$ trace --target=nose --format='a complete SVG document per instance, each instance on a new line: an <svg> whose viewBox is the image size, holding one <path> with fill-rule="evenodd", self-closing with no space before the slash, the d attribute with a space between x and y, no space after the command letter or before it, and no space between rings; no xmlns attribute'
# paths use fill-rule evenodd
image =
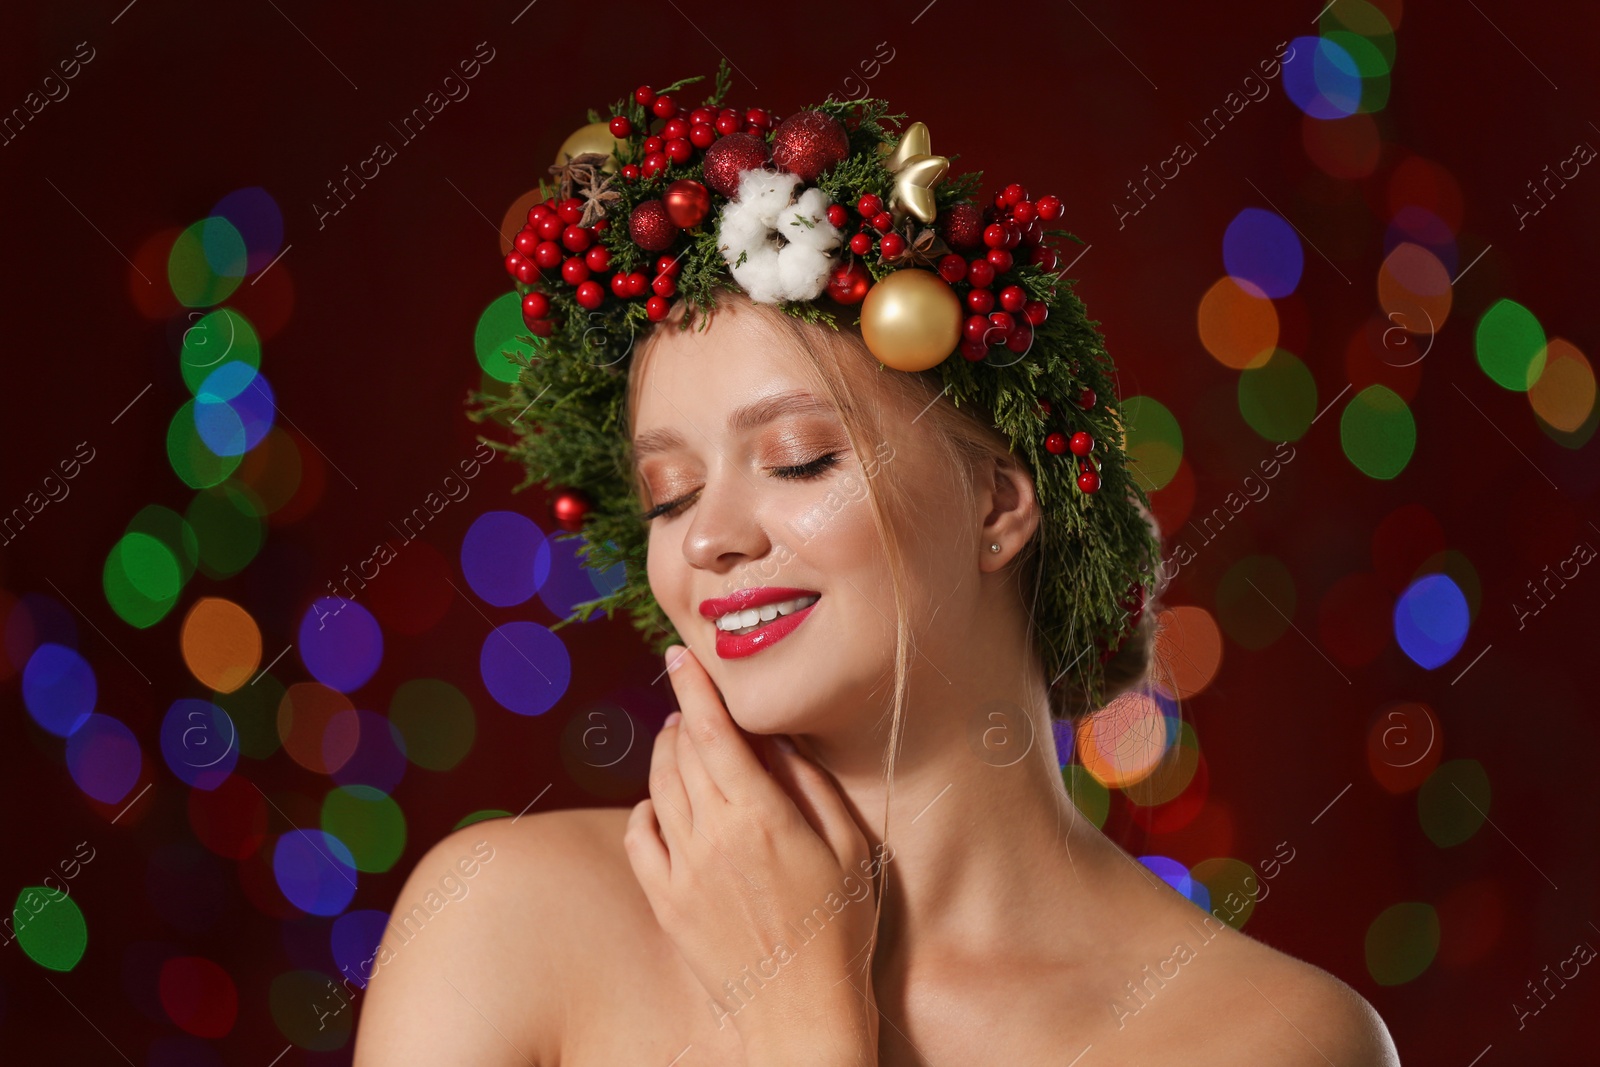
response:
<svg viewBox="0 0 1600 1067"><path fill-rule="evenodd" d="M725 461L710 471L693 508L693 517L683 543L684 557L690 565L703 570L721 572L762 557L771 550L772 544L759 518L759 498L761 487L754 475L735 469Z"/></svg>

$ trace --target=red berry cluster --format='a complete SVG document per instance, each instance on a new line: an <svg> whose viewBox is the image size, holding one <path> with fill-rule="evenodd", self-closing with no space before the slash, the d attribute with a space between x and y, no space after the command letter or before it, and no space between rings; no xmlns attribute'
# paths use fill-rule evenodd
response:
<svg viewBox="0 0 1600 1067"><path fill-rule="evenodd" d="M1044 443L1046 451L1053 455L1071 454L1077 458L1079 471L1076 483L1079 489L1086 493L1095 493L1100 487L1099 467L1093 454L1096 443L1092 435L1083 429L1069 433L1054 430L1046 435ZM1093 389L1084 388L1077 399L1078 406L1084 410L1092 410L1098 399ZM1048 419L1052 415L1053 408L1050 400L1041 398L1036 402L1041 415Z"/></svg>
<svg viewBox="0 0 1600 1067"><path fill-rule="evenodd" d="M1047 319L1048 307L1043 301L1029 299L1022 285L995 283L1015 266L1017 251L1028 253L1030 262L1053 270L1058 259L1054 250L1045 246L1043 222L1058 219L1063 211L1060 199L1051 195L1032 202L1023 187L1014 183L997 195L993 207L980 211L974 204L957 204L945 212L937 222L947 246L970 253L980 252L974 259L952 251L937 263L938 274L952 287L962 282L970 287L963 300L971 313L963 326L962 354L971 361L985 358L990 347L1004 343L1014 351L1026 352L1032 343L1032 330ZM876 249L884 262L893 262L907 251L906 237L894 229L894 219L879 195L866 192L853 204L855 219L847 206L835 203L828 208L829 223L842 230L855 229L845 245L854 256L866 257ZM852 304L862 301L871 279L863 266L853 262L836 267L830 279L829 294L839 303Z"/></svg>
<svg viewBox="0 0 1600 1067"><path fill-rule="evenodd" d="M1023 185L1012 183L996 194L992 204L981 211L972 204L959 204L946 211L939 221L941 236L954 251L940 258L936 270L951 286L964 282L968 287L964 299L968 314L963 326L962 355L970 361L985 359L991 347L1002 345L1015 352L1026 352L1032 344L1033 328L1046 321L1049 306L1043 301L1031 300L1021 285L1004 283L1002 276L1013 269L1019 256L1026 253L1028 262L1053 271L1058 261L1056 251L1045 244L1044 223L1061 218L1062 202L1051 194L1032 201Z"/></svg>
<svg viewBox="0 0 1600 1067"><path fill-rule="evenodd" d="M763 138L777 123L779 118L761 107L748 109L697 107L685 115L670 95L658 95L647 85L641 85L633 93L633 100L645 109L646 115L664 120L660 132L644 137L642 163L625 165L621 172L624 179L650 178L674 163L680 166L691 163L696 151L703 151L723 136L737 132ZM610 131L615 138L627 138L635 133L633 122L625 115L616 115L610 121Z"/></svg>
<svg viewBox="0 0 1600 1067"><path fill-rule="evenodd" d="M598 237L611 223L604 218L587 227L578 225L583 213L583 203L575 197L560 201L553 197L531 207L526 224L514 240L514 250L505 258L506 271L520 284L529 286L554 276L574 289L573 298L585 310L597 310L604 302L607 287L619 299L645 298L647 316L652 322L666 318L682 266L674 256L658 257L653 279L638 271L610 273L611 254ZM779 118L761 107L745 109L699 107L684 115L670 95L658 95L645 84L633 92L633 101L644 109L646 121L662 120L659 131L643 138L641 163L623 165L620 176L629 182L652 177L672 165L685 165L722 137L738 133L765 139ZM523 320L535 335L549 337L554 328L549 295L535 291L523 296ZM634 121L625 114L610 119L610 134L620 139L635 135Z"/></svg>
<svg viewBox="0 0 1600 1067"><path fill-rule="evenodd" d="M577 197L559 201L552 197L530 208L525 226L514 239L514 250L505 257L506 270L518 282L527 286L552 275L575 289L574 300L589 311L601 307L607 286L620 300L646 296L646 310L652 321L666 317L670 298L676 294L676 279L682 266L672 256L659 257L653 281L640 272L615 272L606 277L611 263L611 252L599 242L599 234L609 227L610 220L602 218L589 227L578 226L584 208ZM555 323L548 317L551 304L547 295L537 291L524 294L522 308L524 322L535 335L549 337Z"/></svg>
<svg viewBox="0 0 1600 1067"><path fill-rule="evenodd" d="M876 249L884 262L894 261L907 251L907 241L902 234L894 230L894 220L879 194L867 193L860 196L854 205L854 213L845 205L836 203L828 205L827 216L830 224L842 231L857 230L846 240L845 245L854 257L866 257ZM861 303L872 283L871 276L864 265L852 259L835 267L829 279L828 294L837 302L848 305Z"/></svg>

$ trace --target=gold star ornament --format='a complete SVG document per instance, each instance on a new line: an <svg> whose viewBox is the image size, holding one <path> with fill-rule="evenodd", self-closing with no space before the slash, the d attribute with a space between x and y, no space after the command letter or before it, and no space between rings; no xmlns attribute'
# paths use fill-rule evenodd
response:
<svg viewBox="0 0 1600 1067"><path fill-rule="evenodd" d="M897 176L890 197L890 209L897 227L909 213L924 223L932 223L936 214L934 188L945 176L949 166L949 159L931 153L930 132L923 122L914 122L906 130L893 150L880 144L880 152L886 153L885 166Z"/></svg>

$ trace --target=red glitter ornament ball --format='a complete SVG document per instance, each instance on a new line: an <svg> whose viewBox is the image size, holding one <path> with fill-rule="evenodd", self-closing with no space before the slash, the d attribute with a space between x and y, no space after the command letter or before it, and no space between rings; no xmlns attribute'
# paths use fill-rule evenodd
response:
<svg viewBox="0 0 1600 1067"><path fill-rule="evenodd" d="M563 490L556 495L552 502L551 510L556 523L569 532L580 532L584 520L592 508L592 504L583 492L576 490Z"/></svg>
<svg viewBox="0 0 1600 1067"><path fill-rule="evenodd" d="M791 115L778 125L772 135L773 163L808 182L813 182L821 175L849 156L849 141L847 132L839 120L821 111L805 110Z"/></svg>
<svg viewBox="0 0 1600 1067"><path fill-rule="evenodd" d="M637 246L650 251L663 251L669 248L678 235L679 229L670 218L667 207L661 199L650 199L641 202L634 207L629 218L629 237Z"/></svg>
<svg viewBox="0 0 1600 1067"><path fill-rule="evenodd" d="M962 203L953 206L941 214L938 221L939 234L951 248L961 250L975 249L982 245L985 225L981 211L974 205Z"/></svg>
<svg viewBox="0 0 1600 1067"><path fill-rule="evenodd" d="M732 133L721 138L705 150L702 157L705 183L716 192L727 197L733 197L737 192L740 175L746 170L764 166L768 159L766 146L759 138L743 133Z"/></svg>

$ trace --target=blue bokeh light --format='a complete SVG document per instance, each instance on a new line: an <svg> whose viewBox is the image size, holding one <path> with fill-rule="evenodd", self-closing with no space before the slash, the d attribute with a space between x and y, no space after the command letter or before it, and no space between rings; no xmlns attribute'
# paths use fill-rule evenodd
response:
<svg viewBox="0 0 1600 1067"><path fill-rule="evenodd" d="M23 671L22 688L25 706L38 725L56 736L69 737L87 721L95 706L97 695L97 681L92 668L76 650L63 645L47 642L34 649Z"/></svg>
<svg viewBox="0 0 1600 1067"><path fill-rule="evenodd" d="M407 766L404 742L399 730L387 717L366 709L350 709L339 712L336 717L355 716L357 741L354 752L333 772L332 777L339 785L367 785L387 794L391 794L404 776ZM334 748L348 745L349 728L342 723L337 727L330 726L325 735L324 758L330 767L338 761Z"/></svg>
<svg viewBox="0 0 1600 1067"><path fill-rule="evenodd" d="M1466 597L1453 579L1444 574L1428 574L1414 581L1398 598L1394 607L1393 622L1396 641L1408 657L1425 669L1434 669L1449 661L1460 649L1465 641L1470 621Z"/></svg>
<svg viewBox="0 0 1600 1067"><path fill-rule="evenodd" d="M548 628L534 622L520 621L498 626L486 636L480 654L480 671L487 689L498 703L517 714L538 716L553 707L567 691L571 676L571 660L564 643Z"/></svg>
<svg viewBox="0 0 1600 1067"><path fill-rule="evenodd" d="M165 762L177 777L192 787L209 791L218 787L232 772L238 761L240 745L236 728L230 716L220 707L206 700L187 698L174 701L165 715L160 732L160 746Z"/></svg>
<svg viewBox="0 0 1600 1067"><path fill-rule="evenodd" d="M1265 209L1251 207L1241 210L1229 224L1223 237L1223 257L1227 272L1236 279L1252 282L1267 298L1278 299L1290 295L1297 286L1302 274L1304 262L1300 241L1292 226L1276 213Z"/></svg>
<svg viewBox="0 0 1600 1067"><path fill-rule="evenodd" d="M85 794L102 803L113 804L120 802L138 781L142 767L142 752L134 733L119 720L103 714L92 714L67 738L66 761L71 778Z"/></svg>
<svg viewBox="0 0 1600 1067"><path fill-rule="evenodd" d="M332 955L341 973L363 988L379 968L375 956L390 918L387 912L367 909L352 911L339 916L333 923L330 938Z"/></svg>
<svg viewBox="0 0 1600 1067"><path fill-rule="evenodd" d="M602 573L584 565L580 552L587 543L585 537L563 533L559 536L553 535L547 540L551 557L549 575L539 589L540 600L560 618L573 617L575 604L596 599L603 585L608 588L618 579L616 564Z"/></svg>
<svg viewBox="0 0 1600 1067"><path fill-rule="evenodd" d="M282 213L274 198L261 186L239 188L220 199L212 209L209 215L228 219L244 241L247 250L246 273L255 273L267 267L282 247L284 228Z"/></svg>
<svg viewBox="0 0 1600 1067"><path fill-rule="evenodd" d="M465 578L476 594L490 604L502 607L516 606L527 601L543 586L551 572L551 548L545 533L525 515L507 510L487 511L477 518L464 536L461 549L461 564Z"/></svg>
<svg viewBox="0 0 1600 1067"><path fill-rule="evenodd" d="M1311 118L1326 120L1345 118L1357 112L1361 103L1363 84L1356 61L1344 47L1329 39L1303 35L1292 40L1293 55L1282 64L1283 87L1290 100Z"/></svg>
<svg viewBox="0 0 1600 1067"><path fill-rule="evenodd" d="M1189 870L1181 863L1169 857L1151 854L1138 857L1139 861L1155 873L1187 899L1194 900L1193 888L1194 880Z"/></svg>
<svg viewBox="0 0 1600 1067"><path fill-rule="evenodd" d="M353 855L343 842L325 831L296 829L281 836L274 847L273 868L278 886L291 904L313 915L331 916L340 914L354 896L357 886L357 873Z"/></svg>
<svg viewBox="0 0 1600 1067"><path fill-rule="evenodd" d="M308 671L321 683L339 691L348 693L360 688L375 674L381 662L383 651L383 636L378 622L368 610L357 602L339 597L320 597L308 609L298 630L298 646L301 658Z"/></svg>

